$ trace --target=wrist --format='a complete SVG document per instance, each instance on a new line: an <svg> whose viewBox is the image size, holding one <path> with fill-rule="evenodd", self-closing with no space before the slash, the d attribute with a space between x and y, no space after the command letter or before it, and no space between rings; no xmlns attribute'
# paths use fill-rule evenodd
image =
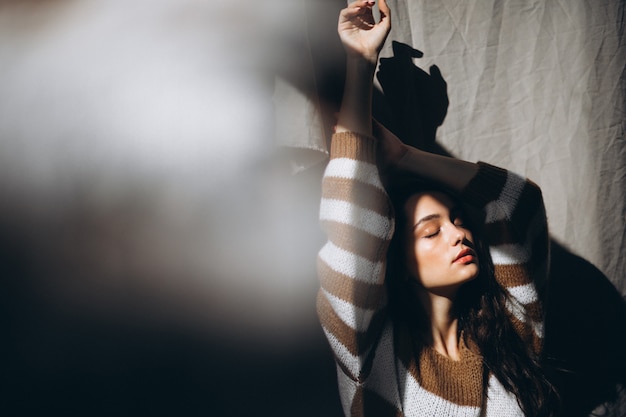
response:
<svg viewBox="0 0 626 417"><path fill-rule="evenodd" d="M359 56L354 56L348 55L346 62L346 68L348 76L354 76L363 77L361 76L373 77L375 70L376 70L377 58L371 60L367 58Z"/></svg>
<svg viewBox="0 0 626 417"><path fill-rule="evenodd" d="M371 135L371 110L372 100L373 78L375 70L375 64L362 57L349 56L346 63L346 77L343 97L336 128L336 132L348 131L357 132L369 136Z"/></svg>

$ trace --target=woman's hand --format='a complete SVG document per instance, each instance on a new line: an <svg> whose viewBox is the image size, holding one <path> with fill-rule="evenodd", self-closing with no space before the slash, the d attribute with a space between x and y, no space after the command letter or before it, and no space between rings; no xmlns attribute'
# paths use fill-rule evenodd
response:
<svg viewBox="0 0 626 417"><path fill-rule="evenodd" d="M379 4L380 18L377 24L374 19L372 9L375 3L374 1L359 0L352 3L346 8L341 11L338 24L338 32L343 45L349 58L361 58L366 60L370 64L375 65L377 61L379 53L391 28L390 12L385 0L379 0Z"/></svg>
<svg viewBox="0 0 626 417"><path fill-rule="evenodd" d="M348 56L346 68L346 79L341 107L335 132L351 131L370 136L372 132L372 99L373 77L379 53L391 28L390 13L385 0L379 0L380 19L378 23L374 21L372 10L375 2L360 0L352 3L340 12L338 30L341 40Z"/></svg>

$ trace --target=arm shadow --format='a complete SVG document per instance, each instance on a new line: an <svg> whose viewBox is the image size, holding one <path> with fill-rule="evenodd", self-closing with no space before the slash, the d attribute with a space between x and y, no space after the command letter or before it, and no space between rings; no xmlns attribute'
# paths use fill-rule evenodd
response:
<svg viewBox="0 0 626 417"><path fill-rule="evenodd" d="M585 416L602 404L614 402L620 397L619 386L626 386L626 301L605 275L589 262L574 254L552 239L550 282L546 293L545 356L545 370L548 377L560 392L562 403L562 416ZM448 107L447 85L437 66L430 66L430 74L413 65L413 59L422 57L423 53L407 45L394 41L392 45L393 57L381 59L377 75L382 91L375 89L373 114L376 118L404 142L423 150L448 156L454 156L436 142L436 130L444 121Z"/></svg>
<svg viewBox="0 0 626 417"><path fill-rule="evenodd" d="M623 402L624 393L620 391L626 384L626 301L605 275L588 261L572 253L553 239L551 247L551 259L550 280L547 293L545 339L544 349L547 375L558 389L562 400L562 416L585 416L599 406L619 400Z"/></svg>

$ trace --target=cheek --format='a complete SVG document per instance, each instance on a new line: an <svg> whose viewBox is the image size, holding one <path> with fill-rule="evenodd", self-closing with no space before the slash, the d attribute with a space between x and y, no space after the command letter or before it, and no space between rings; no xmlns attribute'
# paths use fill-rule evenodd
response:
<svg viewBox="0 0 626 417"><path fill-rule="evenodd" d="M415 256L419 259L429 259L433 257L437 252L437 248L436 239L417 239L414 246L416 255Z"/></svg>

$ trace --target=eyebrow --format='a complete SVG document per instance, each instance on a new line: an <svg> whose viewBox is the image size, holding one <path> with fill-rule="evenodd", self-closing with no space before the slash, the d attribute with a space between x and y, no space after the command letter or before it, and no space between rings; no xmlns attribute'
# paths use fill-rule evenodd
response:
<svg viewBox="0 0 626 417"><path fill-rule="evenodd" d="M415 230L421 224L432 220L441 218L442 217L441 214L435 213L436 214L432 214L425 216L418 221L413 227L412 230Z"/></svg>
<svg viewBox="0 0 626 417"><path fill-rule="evenodd" d="M442 216L441 214L437 213L432 213L434 214L427 215L420 219L412 228L412 230L415 230L421 224L432 220L441 218ZM451 208L449 212L451 217L458 217L464 214L461 208L457 206L455 206Z"/></svg>

